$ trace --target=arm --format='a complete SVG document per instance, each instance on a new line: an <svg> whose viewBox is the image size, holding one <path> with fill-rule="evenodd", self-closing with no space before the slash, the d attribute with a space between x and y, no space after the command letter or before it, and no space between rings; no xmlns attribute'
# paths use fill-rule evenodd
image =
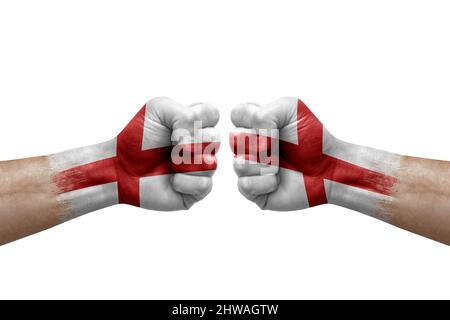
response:
<svg viewBox="0 0 450 320"><path fill-rule="evenodd" d="M331 189L329 202L338 205L345 207L376 217L401 228L450 245L450 162L417 158L392 154L387 152L351 144L336 140L334 147L337 156L358 163L362 166L384 173L395 178L395 182L391 187L389 195L382 195L370 192L365 192L360 189L343 187L342 185L336 185Z"/></svg>
<svg viewBox="0 0 450 320"><path fill-rule="evenodd" d="M51 170L48 157L39 157L20 160L0 162L0 245L42 230L52 227L56 225L69 214L67 209L63 204L58 201L58 192L52 180L53 171Z"/></svg>
<svg viewBox="0 0 450 320"><path fill-rule="evenodd" d="M304 209L329 203L355 210L413 232L450 245L450 162L412 158L340 141L332 136L302 101L292 98L283 98L264 106L260 106L252 103L242 104L233 109L231 117L237 128L231 133L231 145L236 155L234 166L239 177L238 186L241 193L263 209L281 211ZM262 152L268 145L272 148L269 162L260 162L264 158ZM268 137L267 129L276 132ZM274 145L278 145L279 153L273 150ZM249 140L249 145L239 146L245 143Z"/></svg>
<svg viewBox="0 0 450 320"><path fill-rule="evenodd" d="M219 118L218 110L208 104L200 103L188 107L166 98L155 98L147 103L116 138L103 143L67 151L44 157L0 162L0 245L43 230L90 212L118 204L126 204L151 210L168 211L189 209L193 204L202 199L212 190L212 176L216 168L215 153L219 146L219 135L214 127Z"/></svg>

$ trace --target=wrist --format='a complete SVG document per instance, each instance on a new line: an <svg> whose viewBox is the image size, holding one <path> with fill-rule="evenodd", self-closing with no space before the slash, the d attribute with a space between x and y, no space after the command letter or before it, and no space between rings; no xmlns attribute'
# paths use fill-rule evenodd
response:
<svg viewBox="0 0 450 320"><path fill-rule="evenodd" d="M400 156L392 153L363 146L352 144L332 137L332 139L325 139L333 142L329 145L325 147L324 151L329 156L336 159L336 165L333 173L334 181L325 181L327 190L328 202L337 205L361 212L378 218L385 219L383 215L385 204L392 201L392 193L397 181L396 175L400 162Z"/></svg>
<svg viewBox="0 0 450 320"><path fill-rule="evenodd" d="M53 177L53 181L58 193L58 200L67 208L70 213L68 219L110 206L118 203L117 194L117 175L115 166L116 144L116 138L108 141L98 144L66 151L49 156L50 167L54 173Z"/></svg>

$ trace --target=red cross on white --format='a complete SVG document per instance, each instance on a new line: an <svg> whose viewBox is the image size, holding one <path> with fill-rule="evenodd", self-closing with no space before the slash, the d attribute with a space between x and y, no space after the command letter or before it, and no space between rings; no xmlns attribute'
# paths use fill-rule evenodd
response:
<svg viewBox="0 0 450 320"><path fill-rule="evenodd" d="M146 177L164 175L174 173L208 171L216 169L216 163L184 163L175 165L171 160L172 146L165 146L152 148L144 150L143 147L145 128L145 119L147 106L144 106L121 133L117 136L116 144L115 155L107 158L94 161L64 170L57 174L55 178L56 183L60 190L65 193L91 187L108 184L113 182L117 182L118 202L137 206L141 206L140 191L140 180ZM214 144L214 148L208 147L209 150L213 149L218 150L218 142L212 142L208 143L202 143L198 150L204 150L207 145ZM190 150L197 150L195 144L190 144Z"/></svg>
<svg viewBox="0 0 450 320"><path fill-rule="evenodd" d="M263 159L270 158L276 162L271 165L278 165L283 168L302 173L308 202L310 207L328 203L325 184L325 180L332 181L384 195L390 195L392 188L397 180L392 177L337 158L326 154L324 150L324 128L322 124L307 107L302 101L298 100L297 107L297 125L296 130L297 144L279 139L279 156L271 155L269 150L275 143L272 138L255 133L243 132L235 134L230 137L230 143L235 154L246 159L265 163ZM238 143L246 142L245 148L239 148ZM244 154L237 154L243 150L245 150Z"/></svg>

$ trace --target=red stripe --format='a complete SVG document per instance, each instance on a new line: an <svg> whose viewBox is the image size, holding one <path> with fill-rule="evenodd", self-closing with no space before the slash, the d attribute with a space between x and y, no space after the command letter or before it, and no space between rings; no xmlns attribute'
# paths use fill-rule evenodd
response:
<svg viewBox="0 0 450 320"><path fill-rule="evenodd" d="M67 192L103 184L117 181L119 202L136 206L140 206L140 200L139 183L141 177L145 177L175 173L180 173L215 170L217 166L215 157L213 156L219 147L219 143L202 143L200 149L202 152L199 163L174 165L171 160L172 146L142 150L146 107L144 106L126 127L117 138L117 156L109 159L99 161L76 167L70 169L59 173L54 180L59 189L63 192ZM209 164L204 161L207 156L203 155L203 151L207 148L211 151L212 163ZM196 150L197 144L181 146L183 151ZM194 153L189 157L194 160Z"/></svg>
<svg viewBox="0 0 450 320"><path fill-rule="evenodd" d="M324 179L330 180L385 195L390 195L397 179L327 155L323 154L323 125L299 99L297 109L297 127L298 145L281 140L279 142L280 157L279 162L280 167L303 173L305 187L310 207L326 203L327 201ZM232 135L230 139L231 146L235 154L250 160L261 162L260 152L266 154L271 152L267 150L275 143L273 138L259 136L249 133L241 133L236 135ZM241 150L237 150L237 141L246 141L243 155ZM272 166L278 162L276 155L272 155Z"/></svg>
<svg viewBox="0 0 450 320"><path fill-rule="evenodd" d="M109 158L73 168L60 172L54 179L57 186L62 192L68 192L80 189L113 182L117 181L117 174L115 168L115 158Z"/></svg>

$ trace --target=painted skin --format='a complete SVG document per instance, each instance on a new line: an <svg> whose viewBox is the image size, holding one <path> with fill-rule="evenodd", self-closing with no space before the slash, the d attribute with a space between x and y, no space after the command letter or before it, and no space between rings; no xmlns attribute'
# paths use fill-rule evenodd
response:
<svg viewBox="0 0 450 320"><path fill-rule="evenodd" d="M159 211L184 210L201 200L211 191L213 175L217 165L215 154L219 147L219 134L214 127L219 119L219 111L209 104L203 103L186 106L167 98L155 98L148 102L126 127L118 137L104 143L63 152L46 157L0 162L0 245L51 227L63 222L95 210L122 203Z"/></svg>
<svg viewBox="0 0 450 320"><path fill-rule="evenodd" d="M281 211L303 209L327 203L334 204L358 211L393 224L399 227L450 245L450 162L413 158L344 142L332 136L302 101L287 96L265 106L249 103L241 104L232 109L231 120L237 128L230 134L230 145L235 154L234 167L238 177L238 186L241 193L263 209ZM275 152L266 150L276 146Z"/></svg>
<svg viewBox="0 0 450 320"><path fill-rule="evenodd" d="M280 158L270 155L271 160L275 158L277 165L269 165L249 161L246 152L239 152L235 162L235 169L239 176L239 189L248 198L264 209L277 210L297 210L327 202L349 208L382 219L400 227L442 242L450 244L450 162L407 157L347 143L334 138L298 100L293 98L284 98L263 107L253 104L242 104L232 111L232 121L241 128L232 133L233 138L252 128L281 129L273 135L282 139ZM210 163L203 174L194 166L183 167L177 173L177 166L168 169L166 158L142 169L130 158L117 151L118 147L134 143L136 139L124 139L125 143L118 143L118 138L104 143L61 153L52 156L0 162L0 245L56 225L61 222L91 211L119 203L136 203L138 195L140 207L158 210L175 210L188 208L196 201L202 199L211 189L210 177L215 162ZM187 108L167 98L160 98L149 101L151 113L145 113L141 151L167 147L175 127L190 128L194 120L203 120L208 128L203 128L201 135L212 141L217 141L218 134L212 127L218 120L218 111L209 105L199 104ZM104 174L87 170L85 165L99 161L110 161L113 157L114 167L131 160L131 172L121 168L123 174L130 174L126 179L125 190L130 189L134 192L119 192L120 184L119 174L104 166ZM157 176L150 173L158 172L163 163L167 174ZM139 194L136 196L136 176L144 175L139 184ZM331 166L340 163L339 175ZM186 140L180 139L181 146L186 145ZM125 136L134 131L125 129ZM321 140L317 129L322 128ZM304 152L313 146L312 153ZM139 152L139 148L130 147L135 152ZM309 181L305 184L305 175ZM304 112L299 112L299 105Z"/></svg>

